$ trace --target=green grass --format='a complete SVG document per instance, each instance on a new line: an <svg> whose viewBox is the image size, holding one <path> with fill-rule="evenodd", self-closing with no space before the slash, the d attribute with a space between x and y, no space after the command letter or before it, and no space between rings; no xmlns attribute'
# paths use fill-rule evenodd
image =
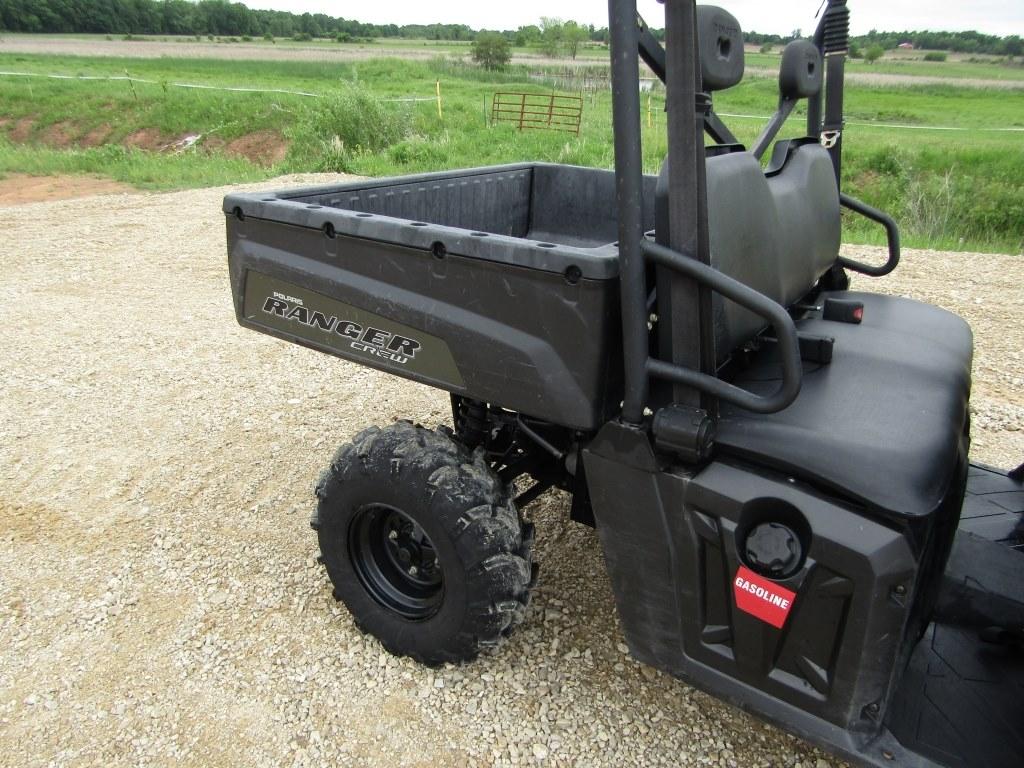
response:
<svg viewBox="0 0 1024 768"><path fill-rule="evenodd" d="M59 150L29 145L16 145L0 137L0 175L11 173L34 175L91 175L104 176L144 189L162 190L224 185L267 178L265 170L243 159L224 155L206 156L195 153L184 153L180 155L165 155L113 145L85 149Z"/></svg>
<svg viewBox="0 0 1024 768"><path fill-rule="evenodd" d="M526 66L492 74L443 58L426 61L376 59L358 63L225 61L212 59L120 59L0 54L0 69L95 76L131 74L154 84L0 77L0 117L9 121L1 136L24 117L35 121L28 145L0 141L0 173L97 173L149 188L167 189L248 181L287 172L339 170L368 175L398 174L532 159L604 167L613 165L610 94L586 94L581 135L535 131L518 132L512 125L487 125L489 97L498 89L544 91L550 88L529 78ZM902 224L907 245L1021 252L1024 239L1024 133L1000 134L974 130L986 126L1024 126L1024 90L990 90L950 86L874 87L852 84L848 89L844 163L844 189L892 212ZM43 147L48 127L66 123L81 135L101 125L112 128L108 141L118 144L139 128L154 129L171 138L197 132L207 137L195 148L175 156L107 147L61 150ZM287 158L271 169L220 152L216 146L256 131L275 131L291 142ZM715 98L720 112L767 115L775 108L775 84L770 78L753 78ZM644 169L656 173L665 153L663 92L652 95L651 128L644 124ZM305 90L328 95L327 101L291 95L188 90L170 86L174 82ZM846 239L879 242L882 234L871 225L852 220ZM743 142L751 143L763 123L755 120L726 119ZM972 130L952 133L879 127L878 123L954 126ZM436 80L441 79L443 118L433 102L403 103L386 100L433 95ZM801 116L796 116L782 135L799 135Z"/></svg>

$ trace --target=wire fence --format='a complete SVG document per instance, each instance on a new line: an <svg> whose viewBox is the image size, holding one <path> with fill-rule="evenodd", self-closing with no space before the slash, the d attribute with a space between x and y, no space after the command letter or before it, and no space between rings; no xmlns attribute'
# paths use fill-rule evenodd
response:
<svg viewBox="0 0 1024 768"><path fill-rule="evenodd" d="M104 76L70 75L7 71L0 71L0 76L15 77L43 78L61 80L126 82L131 83L162 85L170 87L237 92L283 94L319 98L324 94L296 90L272 88L259 88L236 86L218 86L203 84L161 81L134 77L128 75L120 76L112 75Z"/></svg>

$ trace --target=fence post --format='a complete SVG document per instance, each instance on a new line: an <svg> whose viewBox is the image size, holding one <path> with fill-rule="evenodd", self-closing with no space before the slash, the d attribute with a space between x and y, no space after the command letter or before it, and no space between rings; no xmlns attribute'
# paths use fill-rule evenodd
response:
<svg viewBox="0 0 1024 768"><path fill-rule="evenodd" d="M125 69L124 72L132 94L135 101L138 101L138 96L135 88L134 83L127 69Z"/></svg>
<svg viewBox="0 0 1024 768"><path fill-rule="evenodd" d="M436 95L437 109L439 120L443 120L442 109L442 103L441 96L440 83L439 78L436 82Z"/></svg>

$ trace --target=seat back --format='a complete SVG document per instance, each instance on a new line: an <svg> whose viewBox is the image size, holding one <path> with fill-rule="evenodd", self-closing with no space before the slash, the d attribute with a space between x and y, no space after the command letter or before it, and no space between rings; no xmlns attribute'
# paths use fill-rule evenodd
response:
<svg viewBox="0 0 1024 768"><path fill-rule="evenodd" d="M836 260L840 242L840 205L833 169L828 153L817 143L791 142L768 175L750 152L731 152L706 159L710 257L712 266L785 306L791 305L807 293ZM763 329L764 319L716 294L712 300L717 352L719 363ZM668 244L667 161L659 177L656 210L657 241Z"/></svg>

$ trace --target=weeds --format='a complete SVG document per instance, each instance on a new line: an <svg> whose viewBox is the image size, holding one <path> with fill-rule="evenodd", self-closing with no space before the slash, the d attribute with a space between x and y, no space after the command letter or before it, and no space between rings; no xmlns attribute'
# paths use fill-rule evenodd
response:
<svg viewBox="0 0 1024 768"><path fill-rule="evenodd" d="M943 175L917 176L911 181L905 194L903 225L909 233L929 241L935 241L954 230L953 221L955 210L954 168L950 168Z"/></svg>
<svg viewBox="0 0 1024 768"><path fill-rule="evenodd" d="M318 101L293 132L293 151L290 159L294 163L302 163L315 170L326 171L352 172L356 157L385 151L409 134L411 127L410 115L399 106L386 103L360 84L351 83L344 85L338 94Z"/></svg>

